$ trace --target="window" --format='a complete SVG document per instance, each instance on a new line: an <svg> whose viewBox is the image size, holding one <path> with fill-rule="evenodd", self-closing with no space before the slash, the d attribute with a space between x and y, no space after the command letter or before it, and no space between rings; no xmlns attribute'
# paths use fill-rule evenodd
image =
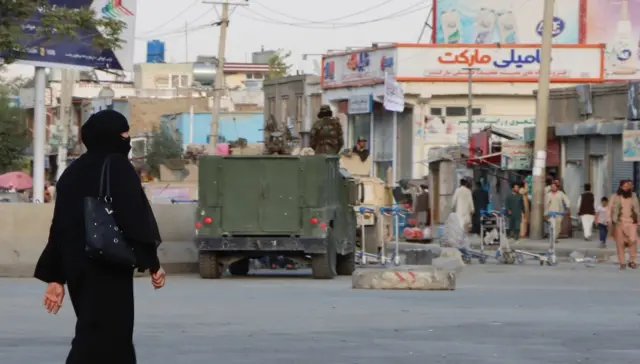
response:
<svg viewBox="0 0 640 364"><path fill-rule="evenodd" d="M435 116L442 116L442 108L438 107L433 107L431 108L430 109L430 115Z"/></svg>
<svg viewBox="0 0 640 364"><path fill-rule="evenodd" d="M275 108L276 104L275 101L275 97L271 97L269 98L268 99L268 111L269 115L274 115L274 117L276 112Z"/></svg>
<svg viewBox="0 0 640 364"><path fill-rule="evenodd" d="M467 107L457 106L455 107L446 107L446 116L450 116L457 117L467 116ZM472 115L476 116L482 114L481 109L482 108L473 108L472 111Z"/></svg>
<svg viewBox="0 0 640 364"><path fill-rule="evenodd" d="M170 88L183 88L190 87L189 81L189 77L188 75L180 74L173 74L171 75L170 76Z"/></svg>
<svg viewBox="0 0 640 364"><path fill-rule="evenodd" d="M280 120L278 121L285 123L288 121L287 119L289 115L288 110L288 104L289 100L288 96L284 96L281 98L280 105Z"/></svg>
<svg viewBox="0 0 640 364"><path fill-rule="evenodd" d="M296 110L295 131L300 133L302 125L302 122L305 118L305 106L304 99L303 95L297 95L296 98Z"/></svg>

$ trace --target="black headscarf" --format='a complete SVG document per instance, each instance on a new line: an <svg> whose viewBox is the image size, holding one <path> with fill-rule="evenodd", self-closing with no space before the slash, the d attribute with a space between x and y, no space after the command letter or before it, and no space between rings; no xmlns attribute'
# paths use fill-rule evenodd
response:
<svg viewBox="0 0 640 364"><path fill-rule="evenodd" d="M118 112L113 110L104 110L91 115L85 124L81 127L81 136L83 144L86 146L88 153L101 154L109 154L114 153L128 155L131 148L130 143L130 137L122 137L121 134L129 131L129 125L125 116Z"/></svg>
<svg viewBox="0 0 640 364"><path fill-rule="evenodd" d="M35 277L49 283L53 281L62 283L83 275L84 263L87 259L85 254L84 201L85 197L104 197L103 191L99 191L101 171L106 158L110 158L110 178L109 182L115 219L125 236L136 252L138 269L156 271L159 267L156 248L161 241L158 226L149 202L142 188L140 179L127 157L130 147L130 138L120 136L130 128L123 114L110 110L105 110L92 115L81 129L82 140L88 151L77 159L67 167L57 183L54 214L47 245L37 265Z"/></svg>

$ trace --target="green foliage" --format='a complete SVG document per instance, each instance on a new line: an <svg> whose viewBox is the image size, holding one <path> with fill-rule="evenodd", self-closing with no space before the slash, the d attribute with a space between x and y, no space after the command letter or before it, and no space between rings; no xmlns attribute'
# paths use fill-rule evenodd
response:
<svg viewBox="0 0 640 364"><path fill-rule="evenodd" d="M281 78L287 76L292 66L286 63L288 59L291 55L291 52L284 52L283 50L279 50L276 54L269 58L268 62L269 68L266 78L268 80L272 80Z"/></svg>
<svg viewBox="0 0 640 364"><path fill-rule="evenodd" d="M24 165L24 150L30 145L31 140L22 109L10 106L9 94L5 86L0 85L0 174L16 170L20 170Z"/></svg>
<svg viewBox="0 0 640 364"><path fill-rule="evenodd" d="M183 153L181 137L176 135L165 128L154 128L150 142L149 152L147 156L147 164L153 177L159 177L159 166L168 163L172 160L178 159L182 159Z"/></svg>
<svg viewBox="0 0 640 364"><path fill-rule="evenodd" d="M119 37L126 24L116 19L99 17L90 7L75 9L49 5L48 1L38 0L0 0L0 50L5 51L4 58L4 63L9 64L20 58L27 50L20 44L42 39L41 46L46 46L50 42L62 39L72 39L86 42L97 49L117 49L121 47L124 41ZM35 30L27 29L30 34L25 34L23 27L29 18L37 12L41 12L41 20ZM78 37L78 29L98 29L98 32L88 36Z"/></svg>

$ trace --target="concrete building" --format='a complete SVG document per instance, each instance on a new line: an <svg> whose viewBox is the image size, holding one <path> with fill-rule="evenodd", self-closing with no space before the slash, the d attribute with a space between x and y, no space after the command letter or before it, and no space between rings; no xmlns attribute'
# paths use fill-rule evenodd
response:
<svg viewBox="0 0 640 364"><path fill-rule="evenodd" d="M377 46L340 53L327 54L323 59L322 76L323 98L343 117L348 135L348 145L352 145L360 134L368 135L373 124L373 137L371 143L376 169L384 169L390 164L392 139L392 113L382 109L385 73L393 74L402 87L405 95L405 112L398 114L398 177L403 178L419 178L429 173L425 162L430 147L467 143L469 78L468 68L472 67L473 106L472 131L476 132L488 125L495 125L520 136L524 136L524 128L535 123L536 96L532 93L537 87L539 64L538 49L521 45L517 47L486 45L478 45L472 48L455 45L413 44L396 44L389 46ZM603 78L602 60L604 56L600 45L553 45L552 87L565 87L587 82L601 82ZM373 99L372 107L349 113L349 103L361 103L368 97ZM575 65L575 58L585 60ZM512 53L515 59L510 61Z"/></svg>
<svg viewBox="0 0 640 364"><path fill-rule="evenodd" d="M300 131L304 131L305 121L308 116L310 125L314 122L322 101L322 91L320 87L320 77L313 75L292 75L280 79L265 81L263 87L265 104L264 111L264 120L267 121L272 114L278 122L285 122L291 119L296 136ZM308 114L306 107L310 108Z"/></svg>
<svg viewBox="0 0 640 364"><path fill-rule="evenodd" d="M632 96L638 94L640 88L638 83L616 83L584 85L576 87L552 90L550 97L550 122L555 131L555 136L561 140L561 167L560 174L565 182L565 189L572 202L576 201L585 183L591 183L594 194L598 200L603 196L608 196L617 190L620 179L631 179L638 190L640 158L634 152L636 147L635 136L640 135L637 111L639 107L637 98Z"/></svg>

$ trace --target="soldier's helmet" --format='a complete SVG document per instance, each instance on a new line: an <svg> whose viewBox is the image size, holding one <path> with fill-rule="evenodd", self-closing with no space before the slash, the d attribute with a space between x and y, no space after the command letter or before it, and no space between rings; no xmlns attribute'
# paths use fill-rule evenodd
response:
<svg viewBox="0 0 640 364"><path fill-rule="evenodd" d="M333 115L332 111L330 106L325 104L321 106L317 116L321 119L327 117L332 117Z"/></svg>

